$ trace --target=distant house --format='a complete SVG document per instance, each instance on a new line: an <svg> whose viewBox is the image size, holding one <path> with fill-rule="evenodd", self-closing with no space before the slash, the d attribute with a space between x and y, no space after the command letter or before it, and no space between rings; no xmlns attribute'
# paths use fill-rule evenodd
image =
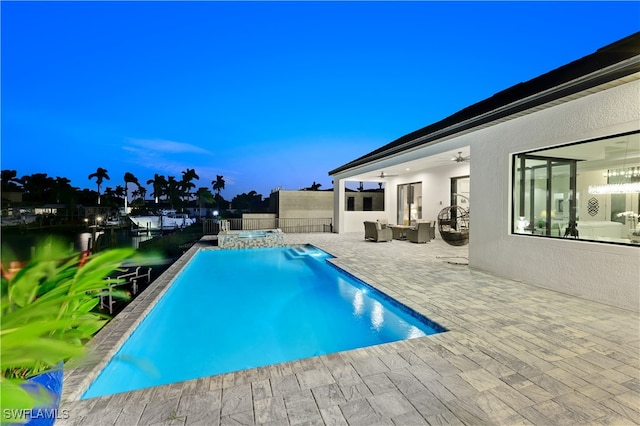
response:
<svg viewBox="0 0 640 426"><path fill-rule="evenodd" d="M640 203L640 33L636 33L591 54L526 82L520 83L437 122L415 131L329 172L334 181L334 231L339 232L364 232L363 221L385 218L391 223L405 224L415 219L436 219L445 207L456 204L469 212L469 265L474 269L639 311L640 253L638 216ZM384 211L358 211L349 208L347 186L360 180L384 183Z"/></svg>
<svg viewBox="0 0 640 426"><path fill-rule="evenodd" d="M68 206L65 204L45 204L41 206L34 207L33 210L36 215L66 215Z"/></svg>

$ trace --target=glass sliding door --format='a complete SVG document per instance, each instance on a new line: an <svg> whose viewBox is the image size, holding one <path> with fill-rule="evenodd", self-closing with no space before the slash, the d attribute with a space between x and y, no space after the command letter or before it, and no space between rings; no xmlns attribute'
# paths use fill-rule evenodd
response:
<svg viewBox="0 0 640 426"><path fill-rule="evenodd" d="M470 176L463 176L461 177L455 177L451 178L451 205L457 205L469 210L470 206Z"/></svg>
<svg viewBox="0 0 640 426"><path fill-rule="evenodd" d="M397 190L398 197L397 222L400 225L411 225L415 223L414 221L422 218L422 182L416 182L418 183L413 183L398 185Z"/></svg>

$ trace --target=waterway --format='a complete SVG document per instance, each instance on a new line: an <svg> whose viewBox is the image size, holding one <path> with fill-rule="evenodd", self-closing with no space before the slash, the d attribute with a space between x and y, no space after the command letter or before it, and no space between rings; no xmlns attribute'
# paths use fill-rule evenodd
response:
<svg viewBox="0 0 640 426"><path fill-rule="evenodd" d="M54 238L69 246L73 251L81 251L94 248L98 251L108 248L127 247L139 248L140 244L160 234L134 234L127 228L116 229L112 228L94 228L90 227L62 228L51 227L47 228L25 230L5 228L2 229L2 259L9 258L19 260L27 260L32 257L36 248L50 238Z"/></svg>

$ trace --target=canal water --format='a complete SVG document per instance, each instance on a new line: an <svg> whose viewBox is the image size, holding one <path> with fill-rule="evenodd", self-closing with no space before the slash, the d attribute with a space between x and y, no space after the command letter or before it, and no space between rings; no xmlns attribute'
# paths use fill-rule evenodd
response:
<svg viewBox="0 0 640 426"><path fill-rule="evenodd" d="M99 251L107 248L128 247L139 248L140 244L159 235L143 233L139 234L132 233L129 229L102 228L96 229L92 228L76 229L57 229L53 228L24 230L11 230L3 227L2 234L2 259L9 258L13 260L27 260L31 258L37 247L51 237L60 241L74 251L83 251L94 247Z"/></svg>

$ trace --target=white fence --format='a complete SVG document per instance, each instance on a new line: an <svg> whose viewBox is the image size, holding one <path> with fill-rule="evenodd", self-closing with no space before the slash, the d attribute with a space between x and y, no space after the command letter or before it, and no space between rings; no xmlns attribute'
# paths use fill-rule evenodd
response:
<svg viewBox="0 0 640 426"><path fill-rule="evenodd" d="M243 219L239 218L231 219L207 219L203 220L203 233L206 235L217 235L222 229L235 230L281 229L284 233L306 233L333 232L332 218L247 218Z"/></svg>

